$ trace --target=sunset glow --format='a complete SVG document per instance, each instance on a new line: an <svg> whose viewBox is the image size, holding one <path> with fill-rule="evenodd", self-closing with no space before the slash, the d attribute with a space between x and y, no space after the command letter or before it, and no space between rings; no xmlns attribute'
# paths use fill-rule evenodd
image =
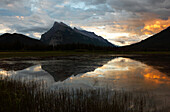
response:
<svg viewBox="0 0 170 112"><path fill-rule="evenodd" d="M0 24L4 24L0 26L0 34L7 33L12 33L14 32L19 33L26 34L34 38L39 38L40 40L42 34L51 28L51 27L55 21L63 22L72 27L75 27L93 32L100 36L102 36L110 42L119 46L123 46L131 44L136 43L170 26L170 17L169 0L164 0L160 2L160 0L155 0L154 4L148 0L141 1L141 0L96 0L89 1L89 0L84 1L82 0L76 1L78 0L66 0L62 1L56 0L12 0L10 1L2 0L0 4Z"/></svg>
<svg viewBox="0 0 170 112"><path fill-rule="evenodd" d="M165 29L170 26L170 18L167 19L169 20L161 20L159 19L153 20L146 22L144 28L140 31L143 32L145 34L152 34L160 32L160 31Z"/></svg>
<svg viewBox="0 0 170 112"><path fill-rule="evenodd" d="M164 83L167 82L165 83L170 84L170 79L167 75L160 72L158 70L152 71L148 68L147 67L144 71L144 78L147 80L153 81L157 83Z"/></svg>

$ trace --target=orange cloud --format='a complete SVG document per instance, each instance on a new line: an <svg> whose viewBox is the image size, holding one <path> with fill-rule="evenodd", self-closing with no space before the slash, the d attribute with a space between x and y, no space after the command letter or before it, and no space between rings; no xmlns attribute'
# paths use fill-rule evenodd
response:
<svg viewBox="0 0 170 112"><path fill-rule="evenodd" d="M145 24L144 28L140 31L142 32L144 32L142 33L146 35L150 34L157 33L166 28L170 26L170 18L167 20L156 19L154 20L148 21L143 24Z"/></svg>
<svg viewBox="0 0 170 112"><path fill-rule="evenodd" d="M169 83L170 79L170 78L164 74L158 71L157 70L153 71L150 69L146 68L144 71L144 75L143 75L146 80L150 80L155 82L156 83L160 83L165 82L169 84L170 82Z"/></svg>
<svg viewBox="0 0 170 112"><path fill-rule="evenodd" d="M16 18L20 20L24 20L24 17L22 16L16 16Z"/></svg>

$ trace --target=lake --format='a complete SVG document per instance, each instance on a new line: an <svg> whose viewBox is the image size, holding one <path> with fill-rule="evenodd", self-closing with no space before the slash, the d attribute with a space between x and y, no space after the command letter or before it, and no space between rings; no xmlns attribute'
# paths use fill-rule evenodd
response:
<svg viewBox="0 0 170 112"><path fill-rule="evenodd" d="M1 77L7 76L12 79L28 81L44 82L49 90L57 90L60 88L75 88L90 89L107 88L111 90L117 90L132 91L137 93L148 92L154 94L155 101L160 105L165 103L170 106L170 55L72 55L70 56L55 57L37 58L33 57L27 58L12 58L0 59L0 73Z"/></svg>

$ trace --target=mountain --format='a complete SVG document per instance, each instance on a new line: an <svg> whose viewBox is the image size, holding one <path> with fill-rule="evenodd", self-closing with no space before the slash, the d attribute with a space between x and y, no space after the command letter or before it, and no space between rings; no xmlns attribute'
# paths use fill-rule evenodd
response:
<svg viewBox="0 0 170 112"><path fill-rule="evenodd" d="M109 42L105 39L101 37L96 35L95 33L86 31L84 30L79 30L76 28L73 29L69 26L61 22L62 23L55 22L52 28L41 36L41 41L46 44L48 45L52 45L54 46L58 45L71 44L85 44L97 46L114 47L114 45Z"/></svg>
<svg viewBox="0 0 170 112"><path fill-rule="evenodd" d="M140 51L169 51L170 49L170 27L167 28L160 32L142 41L138 43L123 47L122 48L123 50L127 50Z"/></svg>
<svg viewBox="0 0 170 112"><path fill-rule="evenodd" d="M21 49L26 50L31 50L42 49L45 45L40 41L36 39L34 39L24 35L15 33L13 34L6 33L0 36L0 49L3 50L23 50Z"/></svg>

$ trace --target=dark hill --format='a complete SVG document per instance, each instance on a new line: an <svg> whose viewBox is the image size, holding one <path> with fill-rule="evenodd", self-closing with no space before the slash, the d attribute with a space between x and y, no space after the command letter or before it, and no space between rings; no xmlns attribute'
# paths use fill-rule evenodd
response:
<svg viewBox="0 0 170 112"><path fill-rule="evenodd" d="M122 50L126 50L137 51L169 51L170 49L170 27L168 27L168 28L162 31L161 32L154 35L138 43L123 47L122 46Z"/></svg>
<svg viewBox="0 0 170 112"><path fill-rule="evenodd" d="M24 35L15 33L13 34L6 33L0 36L0 50L34 50L43 49L43 48L45 45L40 41L36 39L34 39Z"/></svg>

